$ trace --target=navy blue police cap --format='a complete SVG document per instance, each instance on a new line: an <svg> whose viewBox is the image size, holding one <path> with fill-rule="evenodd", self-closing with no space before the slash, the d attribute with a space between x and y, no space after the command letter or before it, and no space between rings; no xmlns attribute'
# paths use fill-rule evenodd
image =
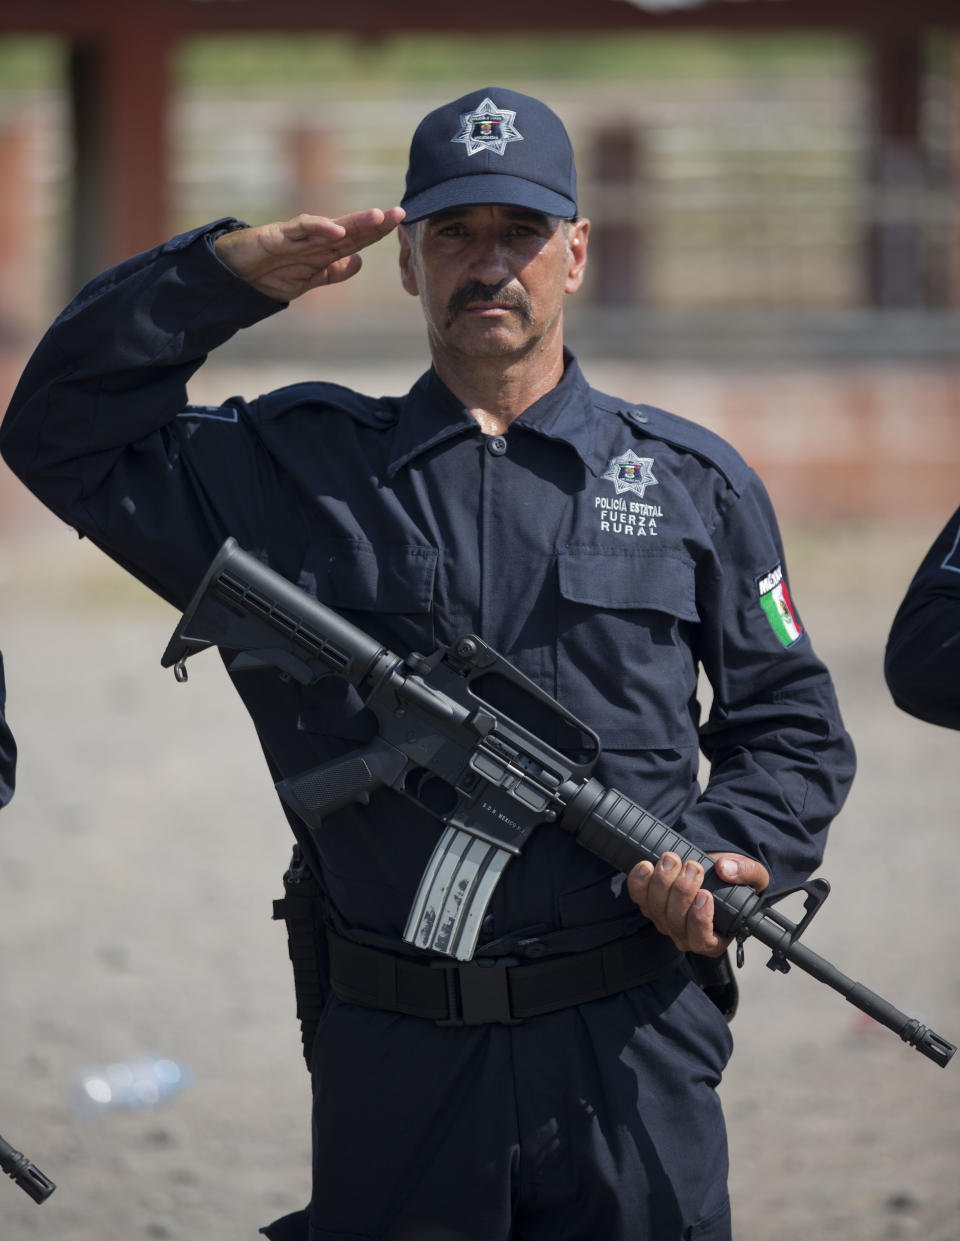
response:
<svg viewBox="0 0 960 1241"><path fill-rule="evenodd" d="M479 204L501 204L525 208L568 220L576 215L576 176L572 146L561 120L551 109L538 100L507 89L489 87L476 90L429 113L417 127L411 143L405 193L402 201L407 224L451 208Z"/></svg>

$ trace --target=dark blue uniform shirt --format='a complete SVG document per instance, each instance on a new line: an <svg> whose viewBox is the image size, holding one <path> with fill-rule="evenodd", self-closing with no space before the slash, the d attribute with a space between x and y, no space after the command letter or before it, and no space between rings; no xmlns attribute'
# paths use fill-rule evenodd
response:
<svg viewBox="0 0 960 1241"><path fill-rule="evenodd" d="M2 430L2 450L9 464L49 507L179 609L184 607L213 556L228 535L401 655L475 631L598 733L605 753L594 774L678 828L703 850L731 849L762 859L779 887L797 882L818 865L829 824L844 800L855 765L830 682L791 601L776 520L761 482L724 440L681 418L594 392L569 354L562 382L523 413L504 436L488 437L431 370L403 397L374 399L335 385L309 382L213 408L189 406L185 384L211 348L280 308L220 264L211 241L232 222L218 222L129 260L90 283L51 327L25 371ZM575 951L634 930L643 918L626 895L624 879L562 832L542 826L500 883L480 939L486 953ZM321 873L334 922L356 939L397 945L418 880L440 830L435 822L388 790L368 806L333 815L315 835L287 817ZM369 738L371 722L354 692L334 679L304 691L268 670L233 674L275 779L298 773ZM709 718L701 720L696 687L702 667L713 689ZM697 768L701 749L711 766L702 792ZM546 739L563 747L571 740L555 732Z"/></svg>
<svg viewBox="0 0 960 1241"><path fill-rule="evenodd" d="M888 639L885 657L885 676L894 701L903 710L925 721L951 728L960 728L960 512L959 508L951 517L930 548L918 569L895 616Z"/></svg>

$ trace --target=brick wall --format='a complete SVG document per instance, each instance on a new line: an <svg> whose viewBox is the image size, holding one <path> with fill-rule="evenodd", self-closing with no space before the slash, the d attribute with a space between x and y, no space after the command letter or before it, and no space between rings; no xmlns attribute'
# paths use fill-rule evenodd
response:
<svg viewBox="0 0 960 1241"><path fill-rule="evenodd" d="M593 385L635 401L656 405L706 425L731 441L763 478L783 519L821 521L850 519L935 522L960 505L960 366L888 364L775 369L770 366L736 371L630 364L581 358ZM207 364L191 388L191 398L214 403L235 392L251 396L279 385L311 377L344 382L375 394L403 391L423 367L426 354L421 348L412 363L376 369L368 364L318 366L316 356L260 365ZM6 533L48 519L6 467L0 466L0 526ZM23 351L0 351L0 402L5 408L25 359Z"/></svg>

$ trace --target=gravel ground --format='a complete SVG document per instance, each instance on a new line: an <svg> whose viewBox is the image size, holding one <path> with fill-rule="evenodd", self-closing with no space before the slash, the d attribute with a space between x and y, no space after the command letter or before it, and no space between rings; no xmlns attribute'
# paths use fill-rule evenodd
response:
<svg viewBox="0 0 960 1241"><path fill-rule="evenodd" d="M308 1195L308 1090L300 1054L283 930L269 918L290 847L251 728L216 660L197 660L187 686L179 686L158 660L178 617L40 510L0 547L0 643L7 663L8 709L21 751L18 794L0 818L0 1134L31 1157L59 1186L41 1207L5 1179L0 1189L2 1241L242 1240L270 1219L302 1205ZM723 1086L730 1132L737 1241L896 1241L959 1241L960 1229L960 1061L943 1071L795 969L787 978L764 969L764 950L748 943L734 1058ZM833 833L824 868L834 893L807 936L811 947L953 1041L960 1039L960 928L955 910L957 736L903 716L891 705L880 676L885 632L906 582L936 529L889 524L786 528L794 594L819 651L830 664L861 761L858 780ZM145 1054L158 1053L189 1065L194 1082L156 1109L83 1116L76 1108L77 1081L84 1069Z"/></svg>

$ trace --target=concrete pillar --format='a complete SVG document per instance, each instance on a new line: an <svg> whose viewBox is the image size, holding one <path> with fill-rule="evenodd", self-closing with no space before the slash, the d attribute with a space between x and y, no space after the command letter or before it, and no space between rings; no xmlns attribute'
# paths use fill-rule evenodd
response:
<svg viewBox="0 0 960 1241"><path fill-rule="evenodd" d="M169 60L174 40L167 32L138 23L134 10L129 21L114 26L108 34L73 43L70 60L70 90L73 108L75 148L75 179L70 292L106 266L166 239L170 231L170 166L168 143L169 89Z"/></svg>
<svg viewBox="0 0 960 1241"><path fill-rule="evenodd" d="M625 122L600 129L593 136L591 147L592 192L597 204L596 219L590 240L590 264L593 282L593 298L600 306L622 306L643 304L646 292L645 231L641 202L645 164L642 136L635 125Z"/></svg>
<svg viewBox="0 0 960 1241"><path fill-rule="evenodd" d="M38 279L39 255L35 226L37 204L34 200L33 154L36 143L27 117L16 117L0 128L0 184L3 188L0 198L0 350L10 341L16 341L39 326L39 314L43 305L44 282Z"/></svg>
<svg viewBox="0 0 960 1241"><path fill-rule="evenodd" d="M289 215L304 212L329 215L334 209L329 205L339 196L340 188L335 185L335 151L329 133L321 127L303 125L292 130L288 136L288 149L292 172L292 200L286 204Z"/></svg>
<svg viewBox="0 0 960 1241"><path fill-rule="evenodd" d="M923 233L918 207L927 182L921 130L922 111L923 31L906 26L881 29L869 36L871 56L870 68L868 176L871 212L866 229L866 295L868 303L876 308L921 307L927 302L923 249Z"/></svg>

